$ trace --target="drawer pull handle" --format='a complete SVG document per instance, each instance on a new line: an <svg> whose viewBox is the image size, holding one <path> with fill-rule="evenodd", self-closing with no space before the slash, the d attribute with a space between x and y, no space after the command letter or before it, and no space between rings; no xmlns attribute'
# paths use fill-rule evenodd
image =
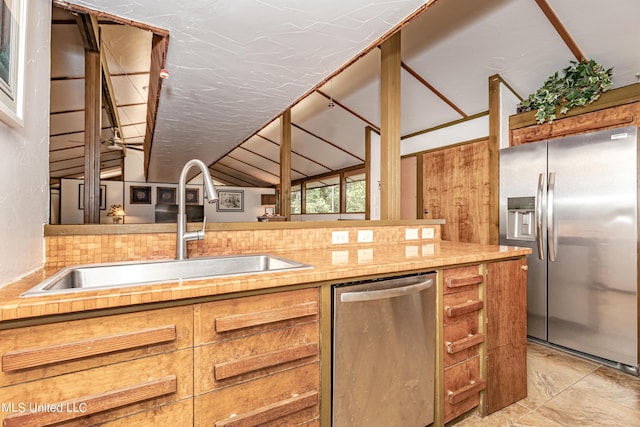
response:
<svg viewBox="0 0 640 427"><path fill-rule="evenodd" d="M309 302L307 303L299 304L288 307L279 308L271 310L219 317L215 319L215 332L226 332L244 328L257 326L303 317L316 315L318 312L318 306L317 302Z"/></svg>
<svg viewBox="0 0 640 427"><path fill-rule="evenodd" d="M318 401L318 391L310 391L304 393L249 412L232 417L215 423L215 427L253 427L282 418L298 411L317 405Z"/></svg>
<svg viewBox="0 0 640 427"><path fill-rule="evenodd" d="M2 357L2 371L6 372L39 367L46 365L70 361L83 358L102 355L118 351L133 349L139 347L163 343L176 340L176 325L170 325L159 327L102 337L86 339L68 343L57 344L48 346L11 351L6 353Z"/></svg>
<svg viewBox="0 0 640 427"><path fill-rule="evenodd" d="M295 347L244 358L228 362L219 363L214 365L214 378L218 381L262 369L298 360L318 354L318 348L317 344L309 344Z"/></svg>
<svg viewBox="0 0 640 427"><path fill-rule="evenodd" d="M484 334L476 334L474 335L469 335L468 337L452 342L447 342L447 353L454 354L461 351L482 343L484 340Z"/></svg>
<svg viewBox="0 0 640 427"><path fill-rule="evenodd" d="M95 395L86 396L75 399L60 402L55 406L63 408L61 412L54 411L28 412L12 414L5 417L3 427L40 427L63 422L128 405L169 394L177 392L177 380L175 375L171 375L159 379L131 386L121 388Z"/></svg>
<svg viewBox="0 0 640 427"><path fill-rule="evenodd" d="M447 317L451 318L456 317L472 312L477 311L483 308L483 300L475 300L473 301L469 301L465 303L452 306L447 306L445 310Z"/></svg>
<svg viewBox="0 0 640 427"><path fill-rule="evenodd" d="M475 275L473 276L457 278L450 278L446 279L446 284L448 288L455 288L479 284L483 282L483 275Z"/></svg>
<svg viewBox="0 0 640 427"><path fill-rule="evenodd" d="M480 392L486 388L486 381L482 379L472 380L470 383L455 391L448 391L448 400L450 404L455 405L471 397Z"/></svg>

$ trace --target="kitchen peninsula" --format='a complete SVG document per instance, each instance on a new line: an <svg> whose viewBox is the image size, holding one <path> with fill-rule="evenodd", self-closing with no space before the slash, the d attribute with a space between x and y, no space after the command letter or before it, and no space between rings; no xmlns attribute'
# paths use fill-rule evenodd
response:
<svg viewBox="0 0 640 427"><path fill-rule="evenodd" d="M293 424L309 421L311 425L329 425L331 414L331 286L338 283L431 271L437 273L436 334L435 426L472 410L487 414L526 396L526 322L521 319L526 310L526 248L455 243L440 240L440 220L370 221L291 223L209 224L205 240L189 243L189 258L245 253L267 253L311 265L313 269L155 284L24 298L19 295L66 265L121 261L172 258L175 252L175 225L53 226L45 227L47 262L43 269L0 289L0 333L2 416L6 425L45 425L84 417L111 425L141 422L227 426L261 423L276 419ZM41 412L20 411L19 405L28 401L81 406L85 411ZM348 243L331 243L335 231L347 236Z"/></svg>

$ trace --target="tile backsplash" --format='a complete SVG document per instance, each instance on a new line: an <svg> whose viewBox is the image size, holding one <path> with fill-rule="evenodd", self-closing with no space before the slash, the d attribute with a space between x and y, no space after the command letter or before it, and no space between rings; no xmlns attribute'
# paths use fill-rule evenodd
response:
<svg viewBox="0 0 640 427"><path fill-rule="evenodd" d="M406 241L407 229L411 229L410 235L414 236L414 229L418 230L420 238L430 240L440 240L440 225L371 225L365 227L349 226L314 228L298 228L238 230L223 230L207 229L204 241L188 242L188 256L211 256L244 253L253 253L288 250L301 251L330 246L332 241L332 232L337 231L348 232L348 245L357 245L359 232L364 230L368 237L372 231L373 244L386 244ZM175 233L154 233L65 235L51 235L45 237L46 253L46 267L60 267L80 264L172 258L175 256L176 238Z"/></svg>

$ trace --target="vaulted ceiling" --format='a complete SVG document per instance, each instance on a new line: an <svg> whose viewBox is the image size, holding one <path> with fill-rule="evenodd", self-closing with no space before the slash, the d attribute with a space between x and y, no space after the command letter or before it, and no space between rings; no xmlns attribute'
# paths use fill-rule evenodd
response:
<svg viewBox="0 0 640 427"><path fill-rule="evenodd" d="M242 186L270 186L279 183L280 114L289 107L292 113L292 180L312 176L364 163L364 127L379 128L380 51L375 45L392 30L402 27L402 82L401 131L404 136L486 112L488 108L488 77L497 73L519 97L535 91L550 74L565 67L582 55L614 69L614 88L638 82L640 63L636 45L640 37L640 26L635 24L640 12L638 0L618 0L606 4L597 0L530 0L344 1L303 2L291 0L212 2L182 0L179 11L173 2L89 0L71 2L115 16L168 30L170 41L165 65L171 76L162 82L153 137L147 149L149 181L176 182L181 166L192 157L204 160L219 183ZM144 140L148 100L151 34L131 26L100 24L122 124L122 138L131 150ZM54 13L52 29L51 177L81 175L81 170L60 168L65 157L81 157L81 142L72 153L57 141L83 141L81 126L64 127L68 117L83 115L81 39L76 28ZM103 165L115 168L123 155L104 146ZM104 139L112 137L112 126L105 117Z"/></svg>

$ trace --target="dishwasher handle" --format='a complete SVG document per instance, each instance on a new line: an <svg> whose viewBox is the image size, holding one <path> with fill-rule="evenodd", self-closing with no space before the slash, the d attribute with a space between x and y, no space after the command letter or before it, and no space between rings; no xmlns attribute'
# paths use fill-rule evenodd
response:
<svg viewBox="0 0 640 427"><path fill-rule="evenodd" d="M431 277L425 281L416 284L400 287L380 290L372 291L346 292L340 295L341 302L364 302L397 297L420 292L433 286L433 279Z"/></svg>

